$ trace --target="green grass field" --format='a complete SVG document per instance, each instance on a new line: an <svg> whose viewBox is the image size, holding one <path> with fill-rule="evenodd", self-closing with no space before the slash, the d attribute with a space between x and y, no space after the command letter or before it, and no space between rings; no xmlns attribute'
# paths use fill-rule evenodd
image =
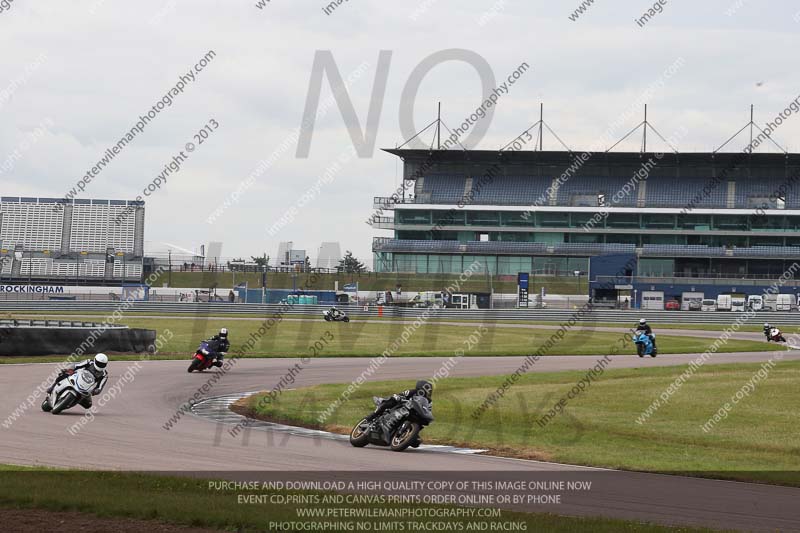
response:
<svg viewBox="0 0 800 533"><path fill-rule="evenodd" d="M326 357L343 356L378 356L398 339L409 324L388 321L377 323L355 321L348 323L327 323L320 319L311 319L306 321L283 321L274 326L247 351L246 356L292 357L305 355ZM188 357L196 348L200 339L207 338L223 327L229 328L232 341L230 354L234 354L263 324L257 320L231 321L204 318L182 319L159 319L128 317L122 322L130 327L153 329L166 341L160 351L161 356ZM454 326L437 323L427 323L418 328L392 355L397 356L451 356L458 348L465 348L464 340L476 331L477 325ZM529 355L550 338L552 331L545 329L495 328L490 327L489 333L484 334L467 355ZM618 345L623 334L612 332L583 331L577 326L549 350L548 355L589 355L609 353L613 346ZM714 339L659 335L660 354L703 352ZM730 352L749 351L782 350L782 346L754 341L731 340L720 350ZM310 348L316 341L333 336L320 351ZM635 353L633 346L629 343L620 353ZM14 362L14 358L4 357L1 362Z"/></svg>
<svg viewBox="0 0 800 533"><path fill-rule="evenodd" d="M703 367L642 425L636 420L686 368L680 366L614 370L612 366L582 394L568 401L564 412L541 427L537 421L584 376L586 372L528 373L476 421L470 416L501 383L505 376L440 380L434 392L434 423L422 433L426 441L489 449L501 454L575 464L654 472L674 472L711 477L800 485L800 412L795 408L800 374L800 361L780 361L750 395L741 400L724 420L707 433L700 427L760 369L760 364L718 365ZM317 427L318 416L342 393L344 385L324 385L283 392L276 403L263 403L257 415ZM346 432L372 408L372 396L385 396L413 385L413 381L366 383L329 418L324 428ZM259 395L248 399L250 407L258 406Z"/></svg>
<svg viewBox="0 0 800 533"><path fill-rule="evenodd" d="M158 522L215 528L226 531L245 532L269 531L269 523L273 521L305 521L297 515L298 508L308 506L294 503L282 504L266 502L255 505L238 503L238 494L268 495L325 494L304 492L216 490L210 487L207 480L128 473L44 470L0 465L0 508L35 508L59 511L78 511L104 517L125 517L153 520L153 531L158 531ZM665 527L629 521L594 518L573 518L542 514L528 514L503 511L499 518L488 518L471 521L500 522L514 522L524 524L527 531L545 531L559 533L580 531L603 533L628 532L657 533L710 531L705 529ZM364 519L336 519L347 524ZM447 518L446 522L465 522L468 520ZM381 507L398 508L404 506L390 504ZM356 506L362 508L379 506L365 504Z"/></svg>

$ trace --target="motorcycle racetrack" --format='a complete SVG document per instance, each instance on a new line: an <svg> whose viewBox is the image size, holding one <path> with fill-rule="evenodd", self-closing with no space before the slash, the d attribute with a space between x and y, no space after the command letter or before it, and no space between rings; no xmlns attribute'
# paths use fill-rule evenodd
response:
<svg viewBox="0 0 800 533"><path fill-rule="evenodd" d="M667 524L756 531L800 531L799 488L668 475L618 471L484 455L421 449L397 453L371 446L358 450L342 439L321 438L309 432L279 430L263 424L232 437L227 430L236 419L216 421L180 409L192 398L212 398L274 388L293 365L305 363L304 371L293 377L292 388L332 383L349 383L361 375L368 363L366 359L340 357L312 359L241 359L227 372L186 373L189 361L111 361L111 377L103 395L94 398L98 408L94 417L84 417L80 407L55 416L40 411L41 396L28 402L30 395L57 367L53 364L13 364L0 367L0 388L4 393L0 402L0 463L105 470L166 472L237 479L272 472L329 472L332 478L339 472L376 472L399 479L439 479L447 473L529 473L532 480L540 476L565 475L593 481L591 490L571 493L557 504L522 503L504 506L518 510L580 516L602 516ZM387 358L377 373L366 380L415 380L429 375L441 367L446 358L434 357ZM509 374L518 369L524 357L464 357L451 372L451 378ZM613 368L634 368L685 365L699 354L683 354L640 359L632 355L611 356ZM528 372L550 372L591 369L597 356L550 356L541 358ZM705 365L729 363L764 363L774 356L774 352L714 353ZM800 360L800 353L783 351L783 361Z"/></svg>

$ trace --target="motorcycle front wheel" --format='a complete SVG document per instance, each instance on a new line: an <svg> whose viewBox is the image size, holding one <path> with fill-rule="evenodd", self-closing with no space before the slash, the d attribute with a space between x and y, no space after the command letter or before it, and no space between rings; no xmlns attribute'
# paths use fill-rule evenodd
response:
<svg viewBox="0 0 800 533"><path fill-rule="evenodd" d="M350 321L349 317L345 316L343 319L344 322L348 323Z"/></svg>
<svg viewBox="0 0 800 533"><path fill-rule="evenodd" d="M422 428L417 422L406 422L400 426L400 428L393 434L390 446L393 451L403 451L416 441L418 435Z"/></svg>
<svg viewBox="0 0 800 533"><path fill-rule="evenodd" d="M637 354L639 357L643 357L644 355L644 347L642 343L636 345L637 347Z"/></svg>
<svg viewBox="0 0 800 533"><path fill-rule="evenodd" d="M365 447L368 443L368 434L366 428L362 428L362 425L367 424L368 428L368 422L365 418L358 422L351 432L350 437L350 444L355 447Z"/></svg>
<svg viewBox="0 0 800 533"><path fill-rule="evenodd" d="M67 391L64 395L60 400L56 402L52 409L52 414L56 415L60 413L64 410L72 406L75 399L75 393L71 391Z"/></svg>
<svg viewBox="0 0 800 533"><path fill-rule="evenodd" d="M191 373L193 371L198 369L201 364L200 360L196 358L194 358L188 368L187 372Z"/></svg>

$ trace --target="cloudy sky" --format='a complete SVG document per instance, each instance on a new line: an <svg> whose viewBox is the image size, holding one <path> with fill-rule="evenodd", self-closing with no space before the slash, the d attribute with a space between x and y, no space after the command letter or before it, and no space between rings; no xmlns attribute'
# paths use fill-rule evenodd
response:
<svg viewBox="0 0 800 533"><path fill-rule="evenodd" d="M0 0L0 195L62 197L211 50L214 57L85 187L79 198L135 199L191 141L195 149L161 187L147 198L146 239L156 251L165 242L193 250L210 241L224 241L224 256L275 255L279 241L291 241L314 257L321 241L337 241L371 264L371 238L389 233L367 226L374 196L388 196L399 184L399 161L379 149L403 143L402 121L421 128L435 118L437 101L442 101L444 122L452 129L473 113L483 100L482 77L500 84L523 62L530 67L475 127L487 128L484 137L470 141L475 148L497 149L537 120L539 102L545 102L545 120L573 150L606 145L610 133L619 138L641 121L641 104L649 104L649 119L662 134L675 139L679 151L706 151L716 148L749 120L749 104L755 104L758 124L770 121L800 95L798 59L800 4L788 1L720 0L697 2L661 1L660 11L640 25L637 21L655 3L647 1L596 0L576 17L580 1L466 0L346 1L326 15L323 0L268 0L213 1L209 0L80 0ZM370 105L379 115L374 135L354 153L352 138L326 76L322 84L320 114L314 126L308 156L299 158L293 136L302 120L315 58L330 52L344 80L359 122L349 129L365 128ZM413 71L430 56L452 49L451 56L486 64L479 69L463 60L439 61L420 82L410 115L400 103ZM799 151L800 118L792 115L781 126L774 138L791 152ZM386 91L374 91L376 73L381 74L381 50ZM561 149L556 140L546 135L544 149ZM639 137L616 148L639 150ZM746 143L744 136L726 148L739 151ZM201 143L194 137L206 126L207 138Z"/></svg>

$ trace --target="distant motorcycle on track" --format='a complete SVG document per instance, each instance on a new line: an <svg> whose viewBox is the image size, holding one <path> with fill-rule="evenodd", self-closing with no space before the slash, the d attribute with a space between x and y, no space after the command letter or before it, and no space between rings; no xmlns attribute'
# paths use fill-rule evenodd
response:
<svg viewBox="0 0 800 533"><path fill-rule="evenodd" d="M190 373L194 371L203 371L213 366L215 359L212 357L208 342L206 341L202 341L199 346L194 355L191 363L187 371Z"/></svg>
<svg viewBox="0 0 800 533"><path fill-rule="evenodd" d="M324 320L329 322L332 321L336 322L337 321L345 322L346 323L350 321L349 317L344 313L338 310L334 311L330 310L330 309L323 312Z"/></svg>
<svg viewBox="0 0 800 533"><path fill-rule="evenodd" d="M771 328L769 332L768 343L769 341L776 342L786 342L786 340L779 328Z"/></svg>
<svg viewBox="0 0 800 533"><path fill-rule="evenodd" d="M657 356L657 351L654 347L652 341L648 335L643 332L637 332L634 337L634 342L636 346L637 351L637 355L640 357L648 356L655 357Z"/></svg>
<svg viewBox="0 0 800 533"><path fill-rule="evenodd" d="M364 418L355 425L350 435L350 444L355 447L363 447L369 444L380 446L388 446L394 451L402 451L409 447L417 447L422 443L419 434L422 429L434 420L429 400L423 396L416 395L409 399L405 399L398 405L372 421ZM376 406L380 406L384 399L375 396L373 400Z"/></svg>

